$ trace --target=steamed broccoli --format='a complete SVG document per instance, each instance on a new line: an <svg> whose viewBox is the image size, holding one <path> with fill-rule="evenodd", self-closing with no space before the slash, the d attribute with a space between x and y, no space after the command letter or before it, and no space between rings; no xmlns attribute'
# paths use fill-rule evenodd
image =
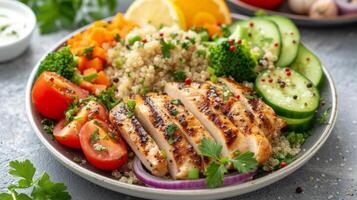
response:
<svg viewBox="0 0 357 200"><path fill-rule="evenodd" d="M229 76L233 77L237 81L249 81L254 79L257 75L257 68L256 70L257 62L255 56L251 54L250 49L244 41L240 42L229 40L222 41L218 41L215 43L210 45L209 50L209 56L211 68L213 68L215 72L215 75L220 76Z"/></svg>
<svg viewBox="0 0 357 200"><path fill-rule="evenodd" d="M69 48L70 47L63 47L63 48L55 52L49 53L43 61L41 62L37 75L38 77L42 72L47 71L49 71L54 72L64 77L69 80L73 79L75 75L77 62L74 56L71 52Z"/></svg>

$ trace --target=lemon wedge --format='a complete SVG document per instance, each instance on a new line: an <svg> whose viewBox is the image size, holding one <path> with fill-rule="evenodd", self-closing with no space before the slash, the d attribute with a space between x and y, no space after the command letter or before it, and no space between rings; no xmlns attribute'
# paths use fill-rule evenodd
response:
<svg viewBox="0 0 357 200"><path fill-rule="evenodd" d="M125 15L127 19L134 22L141 26L146 24L150 24L158 28L162 26L167 26L178 25L182 29L186 28L185 18L182 12L172 1L168 0L135 0L128 9Z"/></svg>
<svg viewBox="0 0 357 200"><path fill-rule="evenodd" d="M200 19L208 20L208 23L212 22L216 22L219 24L230 24L232 22L230 12L224 0L170 0L179 8L180 8L185 18L186 24L188 28L196 25L200 23ZM212 15L216 19L214 20L212 19Z"/></svg>

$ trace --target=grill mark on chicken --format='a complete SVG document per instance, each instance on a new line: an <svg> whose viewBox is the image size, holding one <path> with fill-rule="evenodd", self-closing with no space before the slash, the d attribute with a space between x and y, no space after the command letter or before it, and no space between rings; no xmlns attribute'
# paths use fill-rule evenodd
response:
<svg viewBox="0 0 357 200"><path fill-rule="evenodd" d="M140 140L141 144L146 144L149 138L148 137L148 136L146 132L136 118L131 118L131 122L136 131L139 133Z"/></svg>
<svg viewBox="0 0 357 200"><path fill-rule="evenodd" d="M145 105L148 105L149 109L150 108L152 115L153 119L154 119L153 123L155 127L155 128L162 127L164 122L163 121L163 120L159 113L155 108L154 104L150 98L146 96L144 97L143 97Z"/></svg>

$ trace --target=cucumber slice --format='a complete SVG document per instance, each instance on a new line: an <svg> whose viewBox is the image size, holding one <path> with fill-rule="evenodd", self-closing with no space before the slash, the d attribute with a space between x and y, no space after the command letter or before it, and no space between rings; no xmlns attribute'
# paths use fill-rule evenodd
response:
<svg viewBox="0 0 357 200"><path fill-rule="evenodd" d="M269 16L265 17L265 18L272 21L278 25L282 40L281 52L278 60L276 64L277 66L282 67L286 67L292 63L296 57L298 52L300 40L300 34L298 29L294 23L289 19L285 17L279 16Z"/></svg>
<svg viewBox="0 0 357 200"><path fill-rule="evenodd" d="M246 40L251 44L252 48L257 47L263 51L269 51L272 53L276 60L279 58L281 46L281 39L280 32L277 25L273 22L269 20L265 19L261 17L254 17L247 20L237 22L236 28L230 37L232 39L242 39Z"/></svg>
<svg viewBox="0 0 357 200"><path fill-rule="evenodd" d="M289 66L293 69L297 71L307 77L315 86L319 87L323 84L324 76L322 68L321 63L317 56L315 55L309 50L301 43L300 42L298 53L295 61Z"/></svg>
<svg viewBox="0 0 357 200"><path fill-rule="evenodd" d="M314 119L315 114L313 114L309 116L304 118L299 119L293 118L289 118L281 116L278 116L281 118L286 121L288 125L284 129L284 130L289 131L306 131L310 129L311 129L312 126L315 118Z"/></svg>
<svg viewBox="0 0 357 200"><path fill-rule="evenodd" d="M316 87L306 77L295 71L291 69L287 68L277 68L273 70L266 70L259 74L256 80L255 85L255 89L260 96L262 96L266 103L270 105L275 111L279 115L291 118L302 118L307 117L313 114L318 107L319 103L319 93Z"/></svg>

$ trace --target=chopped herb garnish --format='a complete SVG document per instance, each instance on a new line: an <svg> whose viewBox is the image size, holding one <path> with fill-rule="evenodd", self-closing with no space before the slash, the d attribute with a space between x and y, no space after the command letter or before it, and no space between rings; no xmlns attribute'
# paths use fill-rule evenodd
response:
<svg viewBox="0 0 357 200"><path fill-rule="evenodd" d="M182 102L178 99L173 99L172 98L171 103L175 105L180 105L181 103Z"/></svg>
<svg viewBox="0 0 357 200"><path fill-rule="evenodd" d="M171 112L171 115L175 116L179 113L178 112L175 108L174 110L171 110L170 114Z"/></svg>
<svg viewBox="0 0 357 200"><path fill-rule="evenodd" d="M186 50L188 50L190 44L188 43L190 42L182 42L181 45L182 48Z"/></svg>
<svg viewBox="0 0 357 200"><path fill-rule="evenodd" d="M254 157L254 153L250 152L241 153L236 151L236 155L233 159L226 157L222 157L221 154L222 150L222 146L215 142L206 138L204 138L199 146L200 154L204 156L212 159L211 163L207 166L205 173L207 186L211 188L215 187L222 186L224 182L224 174L228 172L224 165L232 164L237 171L241 173L245 173L253 170L258 167L258 163Z"/></svg>
<svg viewBox="0 0 357 200"><path fill-rule="evenodd" d="M100 144L97 143L93 145L94 149L94 150L99 151L104 151L108 149L104 146Z"/></svg>
<svg viewBox="0 0 357 200"><path fill-rule="evenodd" d="M173 74L173 77L175 81L177 81L181 82L185 81L186 77L186 75L185 71L181 70L177 71L176 70Z"/></svg>
<svg viewBox="0 0 357 200"><path fill-rule="evenodd" d="M79 102L74 101L74 102L71 103L65 112L65 119L67 123L73 121L74 118L77 113L78 113L79 109Z"/></svg>
<svg viewBox="0 0 357 200"><path fill-rule="evenodd" d="M89 59L93 58L93 53L94 47L92 46L90 47L84 48L82 54L88 58Z"/></svg>
<svg viewBox="0 0 357 200"><path fill-rule="evenodd" d="M79 164L82 163L82 159L80 157L76 156L75 155L72 159L73 161Z"/></svg>
<svg viewBox="0 0 357 200"><path fill-rule="evenodd" d="M292 132L285 133L286 137L291 145L294 146L298 145L302 145L305 141L310 135L308 132L296 132L292 131Z"/></svg>
<svg viewBox="0 0 357 200"><path fill-rule="evenodd" d="M175 131L179 128L174 124L172 123L168 125L167 124L166 131L165 129L166 134L169 138L168 139L169 144L173 144L174 142L174 135Z"/></svg>
<svg viewBox="0 0 357 200"><path fill-rule="evenodd" d="M130 111L134 111L136 106L136 104L135 100L131 99L130 98L127 102L127 109Z"/></svg>
<svg viewBox="0 0 357 200"><path fill-rule="evenodd" d="M331 105L330 108L329 106L326 110L322 112L319 118L317 119L320 124L326 124L328 119L328 117L332 109Z"/></svg>
<svg viewBox="0 0 357 200"><path fill-rule="evenodd" d="M53 133L54 125L55 127L55 122L52 120L46 118L42 120L41 123L42 126L44 131L49 134L52 134Z"/></svg>
<svg viewBox="0 0 357 200"><path fill-rule="evenodd" d="M121 38L119 34L115 34L114 38L116 42L120 42L121 40Z"/></svg>
<svg viewBox="0 0 357 200"><path fill-rule="evenodd" d="M83 80L91 82L97 78L98 77L98 73L93 73L86 76L83 76Z"/></svg>
<svg viewBox="0 0 357 200"><path fill-rule="evenodd" d="M170 50L175 48L175 47L171 42L167 42L163 39L161 39L160 42L161 46L161 50L164 58L170 58L171 56Z"/></svg>
<svg viewBox="0 0 357 200"><path fill-rule="evenodd" d="M227 101L228 100L231 95L232 97L232 94L227 85L224 85L223 88L223 97L224 101Z"/></svg>
<svg viewBox="0 0 357 200"><path fill-rule="evenodd" d="M115 86L113 86L107 89L108 90L103 91L98 95L97 96L98 101L104 104L108 110L110 110L117 105L120 101L115 96Z"/></svg>
<svg viewBox="0 0 357 200"><path fill-rule="evenodd" d="M200 49L195 52L197 56L197 57L201 57L205 58L206 54L206 51L202 49Z"/></svg>
<svg viewBox="0 0 357 200"><path fill-rule="evenodd" d="M90 142L92 145L96 143L99 139L99 134L98 136L99 131L98 127L91 135L90 138Z"/></svg>

